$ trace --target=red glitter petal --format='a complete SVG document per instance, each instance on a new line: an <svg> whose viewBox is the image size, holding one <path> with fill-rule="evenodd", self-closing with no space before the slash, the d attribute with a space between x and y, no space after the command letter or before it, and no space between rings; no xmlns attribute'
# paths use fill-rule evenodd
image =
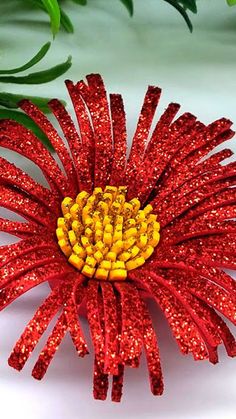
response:
<svg viewBox="0 0 236 419"><path fill-rule="evenodd" d="M27 238L35 234L46 234L46 232L45 228L35 223L24 223L0 218L0 231L8 233L21 238Z"/></svg>
<svg viewBox="0 0 236 419"><path fill-rule="evenodd" d="M52 110L58 121L62 129L66 139L69 145L74 163L79 187L80 190L85 190L90 193L92 192L93 181L92 177L91 168L90 168L87 155L88 155L88 151L83 143L82 145L77 131L73 122L70 116L64 107L59 100L55 99L49 102L49 106Z"/></svg>
<svg viewBox="0 0 236 419"><path fill-rule="evenodd" d="M122 329L120 347L120 354L122 362L126 365L133 367L138 367L140 360L141 353L142 347L142 324L141 313L140 298L137 290L134 284L118 282L114 285L119 292L121 297L122 317Z"/></svg>
<svg viewBox="0 0 236 419"><path fill-rule="evenodd" d="M61 304L60 296L58 288L53 290L47 298L38 309L32 319L28 324L25 330L16 344L8 360L9 365L16 369L20 371L24 366L28 359L38 342L40 338L47 328L53 318L57 312Z"/></svg>
<svg viewBox="0 0 236 419"><path fill-rule="evenodd" d="M123 102L121 95L110 94L110 98L111 116L112 120L113 136L114 149L113 154L113 158L111 172L110 184L118 186L124 184L125 182L124 178L125 174L126 161L127 145L127 140L126 123L124 107Z"/></svg>
<svg viewBox="0 0 236 419"><path fill-rule="evenodd" d="M62 196L73 194L73 190L70 187L64 175L55 161L47 149L33 133L15 121L5 120L0 120L0 146L14 151L33 161L43 172L47 180L53 191L59 191Z"/></svg>
<svg viewBox="0 0 236 419"><path fill-rule="evenodd" d="M39 357L32 371L32 376L36 379L40 380L44 377L51 362L57 350L67 331L67 326L64 313L63 312L58 319L45 345L39 356Z"/></svg>
<svg viewBox="0 0 236 419"><path fill-rule="evenodd" d="M59 135L56 130L51 123L43 113L30 101L25 99L20 102L20 106L23 111L35 122L46 135L53 146L61 161L64 167L67 177L72 189L76 190L77 188L75 172L74 168L73 163L69 154L62 139Z"/></svg>
<svg viewBox="0 0 236 419"><path fill-rule="evenodd" d="M148 310L144 301L141 300L142 309L143 329L143 341L146 354L148 369L149 373L150 383L151 390L154 395L162 395L164 388L163 379L160 360L159 350L156 336Z"/></svg>

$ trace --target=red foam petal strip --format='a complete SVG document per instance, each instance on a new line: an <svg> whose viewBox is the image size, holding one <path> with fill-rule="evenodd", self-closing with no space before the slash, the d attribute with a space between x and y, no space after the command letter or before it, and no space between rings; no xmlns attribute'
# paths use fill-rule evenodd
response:
<svg viewBox="0 0 236 419"><path fill-rule="evenodd" d="M162 142L163 135L166 134L169 129L169 127L176 115L180 108L180 105L176 103L170 103L167 108L161 116L154 129L150 140L147 145L145 152L145 157L146 157L151 153L155 150L154 149L160 146Z"/></svg>
<svg viewBox="0 0 236 419"><path fill-rule="evenodd" d="M230 219L236 218L236 206L232 204L233 205L227 205L220 207L217 208L217 212L213 207L213 209L205 212L196 217L196 220L220 221Z"/></svg>
<svg viewBox="0 0 236 419"><path fill-rule="evenodd" d="M212 172L203 174L200 176L185 182L184 184L177 189L171 192L171 197L167 196L161 203L159 201L158 212L165 212L172 204L172 202L175 202L181 199L190 193L200 190L206 185L213 188L218 185L220 181L232 178L236 175L236 167L235 162L226 166L221 166Z"/></svg>
<svg viewBox="0 0 236 419"><path fill-rule="evenodd" d="M159 283L157 288L154 284L155 288L155 293L150 285L153 283L153 279L149 284L146 282L144 283L139 271L139 273L131 273L133 279L140 282L142 287L150 293L162 310L169 324L169 325L182 353L187 355L190 351L196 360L208 359L208 353L206 349L205 343L197 328L189 314L176 297L166 288Z"/></svg>
<svg viewBox="0 0 236 419"><path fill-rule="evenodd" d="M0 157L0 183L4 183L17 188L25 192L30 195L35 199L45 206L48 210L55 211L55 208L60 205L58 197L46 188L36 182L28 175L20 169L13 164L4 159L5 158Z"/></svg>
<svg viewBox="0 0 236 419"><path fill-rule="evenodd" d="M99 281L89 281L87 287L87 313L89 325L96 358L97 362L104 364L104 340L103 333L100 321L99 313L98 300L98 293Z"/></svg>
<svg viewBox="0 0 236 419"><path fill-rule="evenodd" d="M112 401L116 402L120 402L122 395L123 388L124 374L124 366L119 362L121 361L120 356L120 346L122 330L122 311L120 294L119 293L116 295L117 307L117 325L118 337L117 358L119 363L118 366L118 373L117 375L113 375L112 382L112 386L111 397Z"/></svg>
<svg viewBox="0 0 236 419"><path fill-rule="evenodd" d="M195 161L195 163L205 156L217 146L228 139L230 139L233 133L231 130L232 122L226 118L222 118L210 124L206 127L201 123L195 134L190 138L188 142L184 143L180 153L176 156L174 161L172 162L172 166L177 168L177 164L184 161Z"/></svg>
<svg viewBox="0 0 236 419"><path fill-rule="evenodd" d="M12 302L32 288L44 282L49 281L53 279L59 279L71 271L70 267L61 263L55 263L57 262L36 268L32 271L28 272L20 277L20 278L15 280L10 284L4 288L0 290L0 310L2 310Z"/></svg>
<svg viewBox="0 0 236 419"><path fill-rule="evenodd" d="M36 362L32 371L32 375L35 379L40 380L44 377L51 362L63 339L67 331L67 326L65 316L63 312L58 319L45 345L38 358L37 362Z"/></svg>
<svg viewBox="0 0 236 419"><path fill-rule="evenodd" d="M53 146L59 157L64 167L67 176L71 186L73 190L77 189L76 179L74 167L69 153L62 139L59 135L56 130L46 116L41 112L39 108L31 102L26 99L20 102L20 107L40 128L46 135Z"/></svg>
<svg viewBox="0 0 236 419"><path fill-rule="evenodd" d="M36 250L33 250L21 257L9 262L4 266L0 270L0 283L1 287L10 282L16 279L23 274L28 271L51 262L55 262L66 263L66 261L61 253L59 249L57 251L54 246L54 248L44 248Z"/></svg>
<svg viewBox="0 0 236 419"><path fill-rule="evenodd" d="M71 151L75 167L78 185L80 190L85 190L90 193L92 192L93 180L91 174L91 169L89 165L87 155L88 155L88 151L85 145L82 146L78 133L72 120L66 109L64 107L59 100L55 99L49 102L49 106L52 110L58 121L62 129Z"/></svg>
<svg viewBox="0 0 236 419"><path fill-rule="evenodd" d="M149 266L152 266L152 269L161 268L166 268L171 269L173 268L185 271L189 273L195 273L196 275L200 275L208 279L223 288L227 291L231 293L235 293L236 289L236 283L234 279L230 276L216 267L209 266L203 263L203 260L199 260L198 256L194 255L191 259L187 257L179 258L179 260L175 258L171 259L171 250L168 251L169 255L166 260L160 260L156 262L155 261Z"/></svg>
<svg viewBox="0 0 236 419"><path fill-rule="evenodd" d="M171 159L186 140L189 131L195 123L196 118L192 115L188 113L185 113L175 121L161 139L159 148L155 148L148 154L140 165L139 171L136 173L139 179L138 186L136 180L134 181L135 185L132 185L132 197L135 196L139 198L141 202L145 202L155 187L158 180L166 168Z"/></svg>
<svg viewBox="0 0 236 419"><path fill-rule="evenodd" d="M34 134L18 123L8 120L0 120L0 146L14 151L29 159L37 165L43 172L52 190L59 192L63 196L73 194L73 192L69 186L66 178L53 158L46 148Z"/></svg>
<svg viewBox="0 0 236 419"><path fill-rule="evenodd" d="M186 299L182 292L180 293L173 284L172 284L167 280L158 275L151 271L148 277L142 277L142 283L146 284L146 286L148 282L151 292L155 294L160 284L165 288L169 290L174 297L176 298L189 314L191 318L199 332L207 348L210 362L217 363L218 359L216 350L215 343L201 318L197 314L193 309Z"/></svg>
<svg viewBox="0 0 236 419"><path fill-rule="evenodd" d="M140 115L135 134L134 135L130 152L127 164L125 175L127 185L130 185L136 176L137 170L143 158L149 135L151 126L157 106L159 102L161 94L161 89L153 86L149 86L145 96L143 105L141 110Z"/></svg>
<svg viewBox="0 0 236 419"><path fill-rule="evenodd" d="M19 242L5 246L0 246L0 268L1 268L8 263L16 259L21 257L30 252L38 250L42 248L52 248L58 252L58 247L56 243L51 239L53 238L46 234L43 236L34 235Z"/></svg>
<svg viewBox="0 0 236 419"><path fill-rule="evenodd" d="M214 198L214 202L213 205L218 205L222 203L223 196L227 196L231 201L235 199L235 193L234 188L226 189L235 185L236 181L233 177L231 180L227 180L216 183L213 186L212 184L203 186L198 190L191 192L185 196L180 200L173 203L167 208L164 214L160 212L159 208L157 205L157 201L153 202L152 204L158 216L159 221L163 227L169 224L176 218L178 217L188 210L192 209L194 206L194 213L197 214L199 213L198 205L204 201L209 203L209 198ZM188 219L192 217L191 213L187 214L185 219ZM219 191L221 193L219 196Z"/></svg>
<svg viewBox="0 0 236 419"><path fill-rule="evenodd" d="M93 393L94 399L99 400L106 400L107 396L108 386L108 374L104 373L103 364L101 367L101 364L97 356L95 354L94 365L93 386Z"/></svg>
<svg viewBox="0 0 236 419"><path fill-rule="evenodd" d="M193 275L185 280L185 284L189 291L190 292L220 312L226 317L234 324L236 324L236 297L234 297L229 293L224 290L213 283L211 283L203 278L195 278Z"/></svg>
<svg viewBox="0 0 236 419"><path fill-rule="evenodd" d="M0 185L0 206L8 209L26 218L30 221L33 221L41 225L46 226L50 230L54 230L55 226L56 218L59 213L55 211L53 215L50 211L45 208L42 204L38 202L32 197L32 198L25 194L24 192L18 191L7 186Z"/></svg>
<svg viewBox="0 0 236 419"><path fill-rule="evenodd" d="M153 327L151 318L148 311L147 307L144 301L141 299L142 310L143 328L143 342L146 354L147 363L148 367L151 391L155 395L159 395L163 394L164 386L160 360L159 349L156 334Z"/></svg>
<svg viewBox="0 0 236 419"><path fill-rule="evenodd" d="M181 163L179 168L180 170L175 169L171 171L169 176L163 182L162 180L161 189L159 192L159 203L166 197L173 191L174 191L191 179L195 179L199 176L207 172L209 173L221 166L219 165L224 159L229 158L234 153L229 149L225 149L211 156L206 160L196 165L196 163L192 164L192 160L188 163L184 162L184 165Z"/></svg>
<svg viewBox="0 0 236 419"><path fill-rule="evenodd" d="M10 220L6 219L0 218L0 231L11 234L18 237L23 238L27 238L35 234L42 234L46 233L46 231L44 227L40 226L35 223L31 222L32 223L24 223Z"/></svg>
<svg viewBox="0 0 236 419"><path fill-rule="evenodd" d="M124 365L119 364L118 367L118 373L117 375L113 375L112 388L112 393L111 398L113 402L120 402L121 400L123 387L124 373Z"/></svg>
<svg viewBox="0 0 236 419"><path fill-rule="evenodd" d="M101 77L96 74L87 75L88 88L84 89L84 83L79 83L76 85L82 96L90 112L90 114L94 131L95 153L94 178L94 182L95 186L105 187L109 183L112 158L112 151L113 147L112 142L112 131L110 115L107 97L105 87Z"/></svg>
<svg viewBox="0 0 236 419"><path fill-rule="evenodd" d="M105 329L105 365L104 369L106 373L117 375L118 373L118 361L117 357L118 341L117 318L117 305L115 293L112 284L108 283L102 282L101 285L103 300L104 311Z"/></svg>
<svg viewBox="0 0 236 419"><path fill-rule="evenodd" d="M63 290L64 309L64 313L66 318L68 329L70 333L73 342L79 356L83 357L89 353L87 347L82 330L80 324L78 316L78 312L79 308L85 297L85 288L83 284L84 279L82 275L72 273L72 284L65 284Z"/></svg>
<svg viewBox="0 0 236 419"><path fill-rule="evenodd" d="M28 359L30 355L36 346L40 338L46 330L51 321L59 309L61 304L60 295L58 289L54 289L39 308L36 312L34 316L27 325L25 330L16 344L8 360L9 365L14 368L20 371L24 366Z"/></svg>
<svg viewBox="0 0 236 419"><path fill-rule="evenodd" d="M122 329L120 347L120 353L121 359L124 364L135 368L139 365L142 347L142 324L141 313L140 298L137 290L134 284L117 282L116 281L115 286L120 294L121 298L122 314Z"/></svg>
<svg viewBox="0 0 236 419"><path fill-rule="evenodd" d="M81 140L83 147L83 152L86 158L90 168L91 177L93 181L94 173L95 149L94 139L94 135L92 127L90 121L88 109L87 109L78 89L70 80L66 80L66 85L72 101L74 108L77 120L79 127ZM80 143L74 143L70 145L75 163L78 160L77 156L80 152L81 148ZM77 171L79 168L79 159L77 163Z"/></svg>
<svg viewBox="0 0 236 419"><path fill-rule="evenodd" d="M111 94L110 97L110 102L112 123L113 133L113 141L114 145L113 158L111 172L110 184L118 186L124 184L124 179L126 163L127 143L126 120L123 102L121 95Z"/></svg>

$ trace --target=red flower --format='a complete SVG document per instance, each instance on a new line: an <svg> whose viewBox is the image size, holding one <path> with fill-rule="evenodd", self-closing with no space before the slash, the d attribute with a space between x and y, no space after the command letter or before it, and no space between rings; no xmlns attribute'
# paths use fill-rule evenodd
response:
<svg viewBox="0 0 236 419"><path fill-rule="evenodd" d="M146 304L146 296L153 298L164 312L181 351L185 354L191 352L195 360L208 359L213 363L217 362L217 346L223 342L229 356L236 356L236 343L228 327L217 312L221 313L232 322L236 322L236 283L224 269L235 269L236 197L235 181L236 163L220 164L233 153L227 148L210 155L211 151L234 135L229 119L221 119L207 126L197 121L193 115L186 113L175 119L180 106L173 103L169 105L150 134L153 119L161 91L155 87L148 87L128 159L125 154L127 145L124 108L121 95L111 94L108 101L100 75L89 75L86 83L81 81L75 85L70 81L66 83L77 117L78 129L59 100L52 100L49 105L58 121L68 144L68 148L46 117L28 99L22 102L21 107L47 135L64 167L64 172L49 152L31 132L16 122L8 120L0 121L0 145L21 154L39 166L48 181L49 189L40 185L14 165L0 157L0 206L5 207L25 217L27 223L0 219L0 230L22 238L21 242L0 247L0 305L1 309L36 285L48 281L52 289L48 297L39 308L16 344L9 358L9 364L20 371L54 316L60 313L54 328L33 369L33 377L42 379L65 334L69 332L79 355L84 357L88 352L79 321L82 308L86 308L95 353L94 370L94 398L106 399L109 373L113 376L112 400L117 401L121 399L124 366L138 367L142 348L146 351L152 394L159 395L164 391L157 340Z"/></svg>

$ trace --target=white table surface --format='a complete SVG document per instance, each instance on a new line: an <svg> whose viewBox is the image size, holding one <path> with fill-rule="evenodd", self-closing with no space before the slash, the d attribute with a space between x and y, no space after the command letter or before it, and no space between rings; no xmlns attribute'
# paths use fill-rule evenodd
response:
<svg viewBox="0 0 236 419"><path fill-rule="evenodd" d="M236 9L227 8L223 0L199 0L199 17L193 18L194 32L191 36L181 18L172 8L163 2L152 0L135 0L135 16L131 20L118 0L88 0L88 7L77 7L69 2L66 10L71 14L76 30L73 36L61 32L45 60L45 65L51 66L65 58L68 54L73 54L73 65L66 77L75 81L92 72L99 72L104 76L109 92L121 92L125 99L130 137L134 129L147 84L154 84L163 87L163 96L160 108L164 109L170 100L182 103L184 111L191 111L206 123L225 115L236 122ZM44 285L29 292L0 314L0 396L1 416L5 419L74 419L103 418L218 419L232 419L236 417L236 362L225 355L225 351L220 348L221 362L214 367L206 362L195 362L189 357L182 356L179 352L162 315L155 307L151 307L158 333L165 379L165 394L161 397L154 397L150 394L145 362L139 370L126 369L124 395L121 403L103 402L92 400L92 357L78 359L68 337L62 344L43 381L39 382L31 378L30 372L46 338L42 340L23 371L19 374L7 365L8 354L38 305L48 293L48 287ZM0 68L15 66L27 60L50 36L45 23L46 17L42 14L42 25L35 22L33 14L26 9L20 10L20 1L10 0L1 6L0 27ZM62 78L47 85L26 87L12 86L7 90L65 98L66 93ZM23 158L19 164L19 158L13 153L0 149L1 154L22 167L40 181L40 173ZM12 237L0 232L0 244L12 242ZM235 138L230 146L236 151ZM8 14L13 7L16 13ZM40 62L39 69L44 67ZM0 214L9 215L6 211Z"/></svg>

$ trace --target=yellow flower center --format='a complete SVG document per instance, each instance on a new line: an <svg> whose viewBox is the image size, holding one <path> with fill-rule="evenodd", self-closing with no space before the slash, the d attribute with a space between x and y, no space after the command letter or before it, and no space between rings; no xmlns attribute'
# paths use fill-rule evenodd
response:
<svg viewBox="0 0 236 419"><path fill-rule="evenodd" d="M100 280L125 280L127 276L127 271L134 269L143 265L152 254L160 239L160 225L156 220L157 216L151 213L153 209L150 204L141 209L140 201L135 198L126 203L126 187L105 186L104 192L100 187L95 188L92 194L83 191L78 194L75 200L69 197L65 198L62 203L62 210L63 216L57 219L58 227L56 231L59 246L71 264L89 278L93 277Z"/></svg>

